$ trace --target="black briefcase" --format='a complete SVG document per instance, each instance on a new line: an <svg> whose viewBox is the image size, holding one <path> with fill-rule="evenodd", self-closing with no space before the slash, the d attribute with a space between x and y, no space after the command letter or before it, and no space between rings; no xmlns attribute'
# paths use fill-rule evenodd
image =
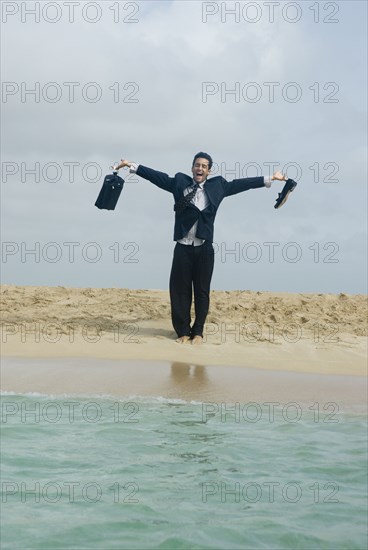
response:
<svg viewBox="0 0 368 550"><path fill-rule="evenodd" d="M124 180L115 172L112 174L105 176L103 184L97 199L95 205L98 209L114 210L118 200L124 184Z"/></svg>

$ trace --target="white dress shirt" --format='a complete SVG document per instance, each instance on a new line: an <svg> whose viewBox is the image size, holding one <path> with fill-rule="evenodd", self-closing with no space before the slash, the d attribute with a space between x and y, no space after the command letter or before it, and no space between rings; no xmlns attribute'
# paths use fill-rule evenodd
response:
<svg viewBox="0 0 368 550"><path fill-rule="evenodd" d="M200 183L195 196L191 199L191 203L193 204L201 211L205 209L209 203L207 195L204 189L204 184L207 180L203 181L205 182ZM186 236L176 242L186 245L190 245L199 246L203 244L205 240L196 237L196 233L198 222L198 220L191 228ZM136 173L139 165L135 163L131 163L129 171L131 173ZM264 182L265 186L269 188L271 185L272 180L271 177L264 177ZM184 189L184 197L191 191L193 186L191 185Z"/></svg>
<svg viewBox="0 0 368 550"><path fill-rule="evenodd" d="M209 201L206 193L203 186L205 182L200 183L196 193L194 197L192 198L191 203L195 205L199 210L204 210L208 205ZM181 239L176 241L182 244L189 245L199 246L203 244L205 240L196 237L196 235L198 220L191 228L186 236ZM192 186L188 186L184 191L184 197L192 190Z"/></svg>

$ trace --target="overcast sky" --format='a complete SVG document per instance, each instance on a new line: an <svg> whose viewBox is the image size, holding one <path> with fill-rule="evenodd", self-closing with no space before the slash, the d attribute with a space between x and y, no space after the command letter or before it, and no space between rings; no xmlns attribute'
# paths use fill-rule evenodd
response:
<svg viewBox="0 0 368 550"><path fill-rule="evenodd" d="M273 209L282 182L274 182L271 189L253 190L227 198L220 205L215 224L215 269L211 288L305 292L366 293L367 176L366 172L367 100L367 2L247 2L153 1L139 2L2 2L2 180L1 184L2 280L4 284L167 289L173 251L173 197L149 182L120 171L126 182L115 211L99 211L94 204L110 165L122 157L173 175L178 171L190 174L192 158L199 151L209 152L215 161L213 172L230 180L248 175L268 175L272 162L299 183L282 209Z"/></svg>

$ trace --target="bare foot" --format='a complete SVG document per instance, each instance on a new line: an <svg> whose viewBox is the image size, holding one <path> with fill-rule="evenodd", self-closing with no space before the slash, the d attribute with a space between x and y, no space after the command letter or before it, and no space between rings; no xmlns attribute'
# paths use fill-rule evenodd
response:
<svg viewBox="0 0 368 550"><path fill-rule="evenodd" d="M203 337L198 335L197 335L193 337L192 342L193 345L198 345L202 344L203 340Z"/></svg>
<svg viewBox="0 0 368 550"><path fill-rule="evenodd" d="M184 344L185 343L189 341L190 339L190 337L188 336L183 336L179 338L175 341L178 343Z"/></svg>

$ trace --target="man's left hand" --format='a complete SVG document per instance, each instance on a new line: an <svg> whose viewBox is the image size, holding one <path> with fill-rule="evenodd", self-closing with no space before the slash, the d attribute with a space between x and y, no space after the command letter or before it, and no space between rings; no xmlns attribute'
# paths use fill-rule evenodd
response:
<svg viewBox="0 0 368 550"><path fill-rule="evenodd" d="M283 175L280 171L276 171L273 175L271 179L274 180L286 181L288 179L286 175Z"/></svg>

